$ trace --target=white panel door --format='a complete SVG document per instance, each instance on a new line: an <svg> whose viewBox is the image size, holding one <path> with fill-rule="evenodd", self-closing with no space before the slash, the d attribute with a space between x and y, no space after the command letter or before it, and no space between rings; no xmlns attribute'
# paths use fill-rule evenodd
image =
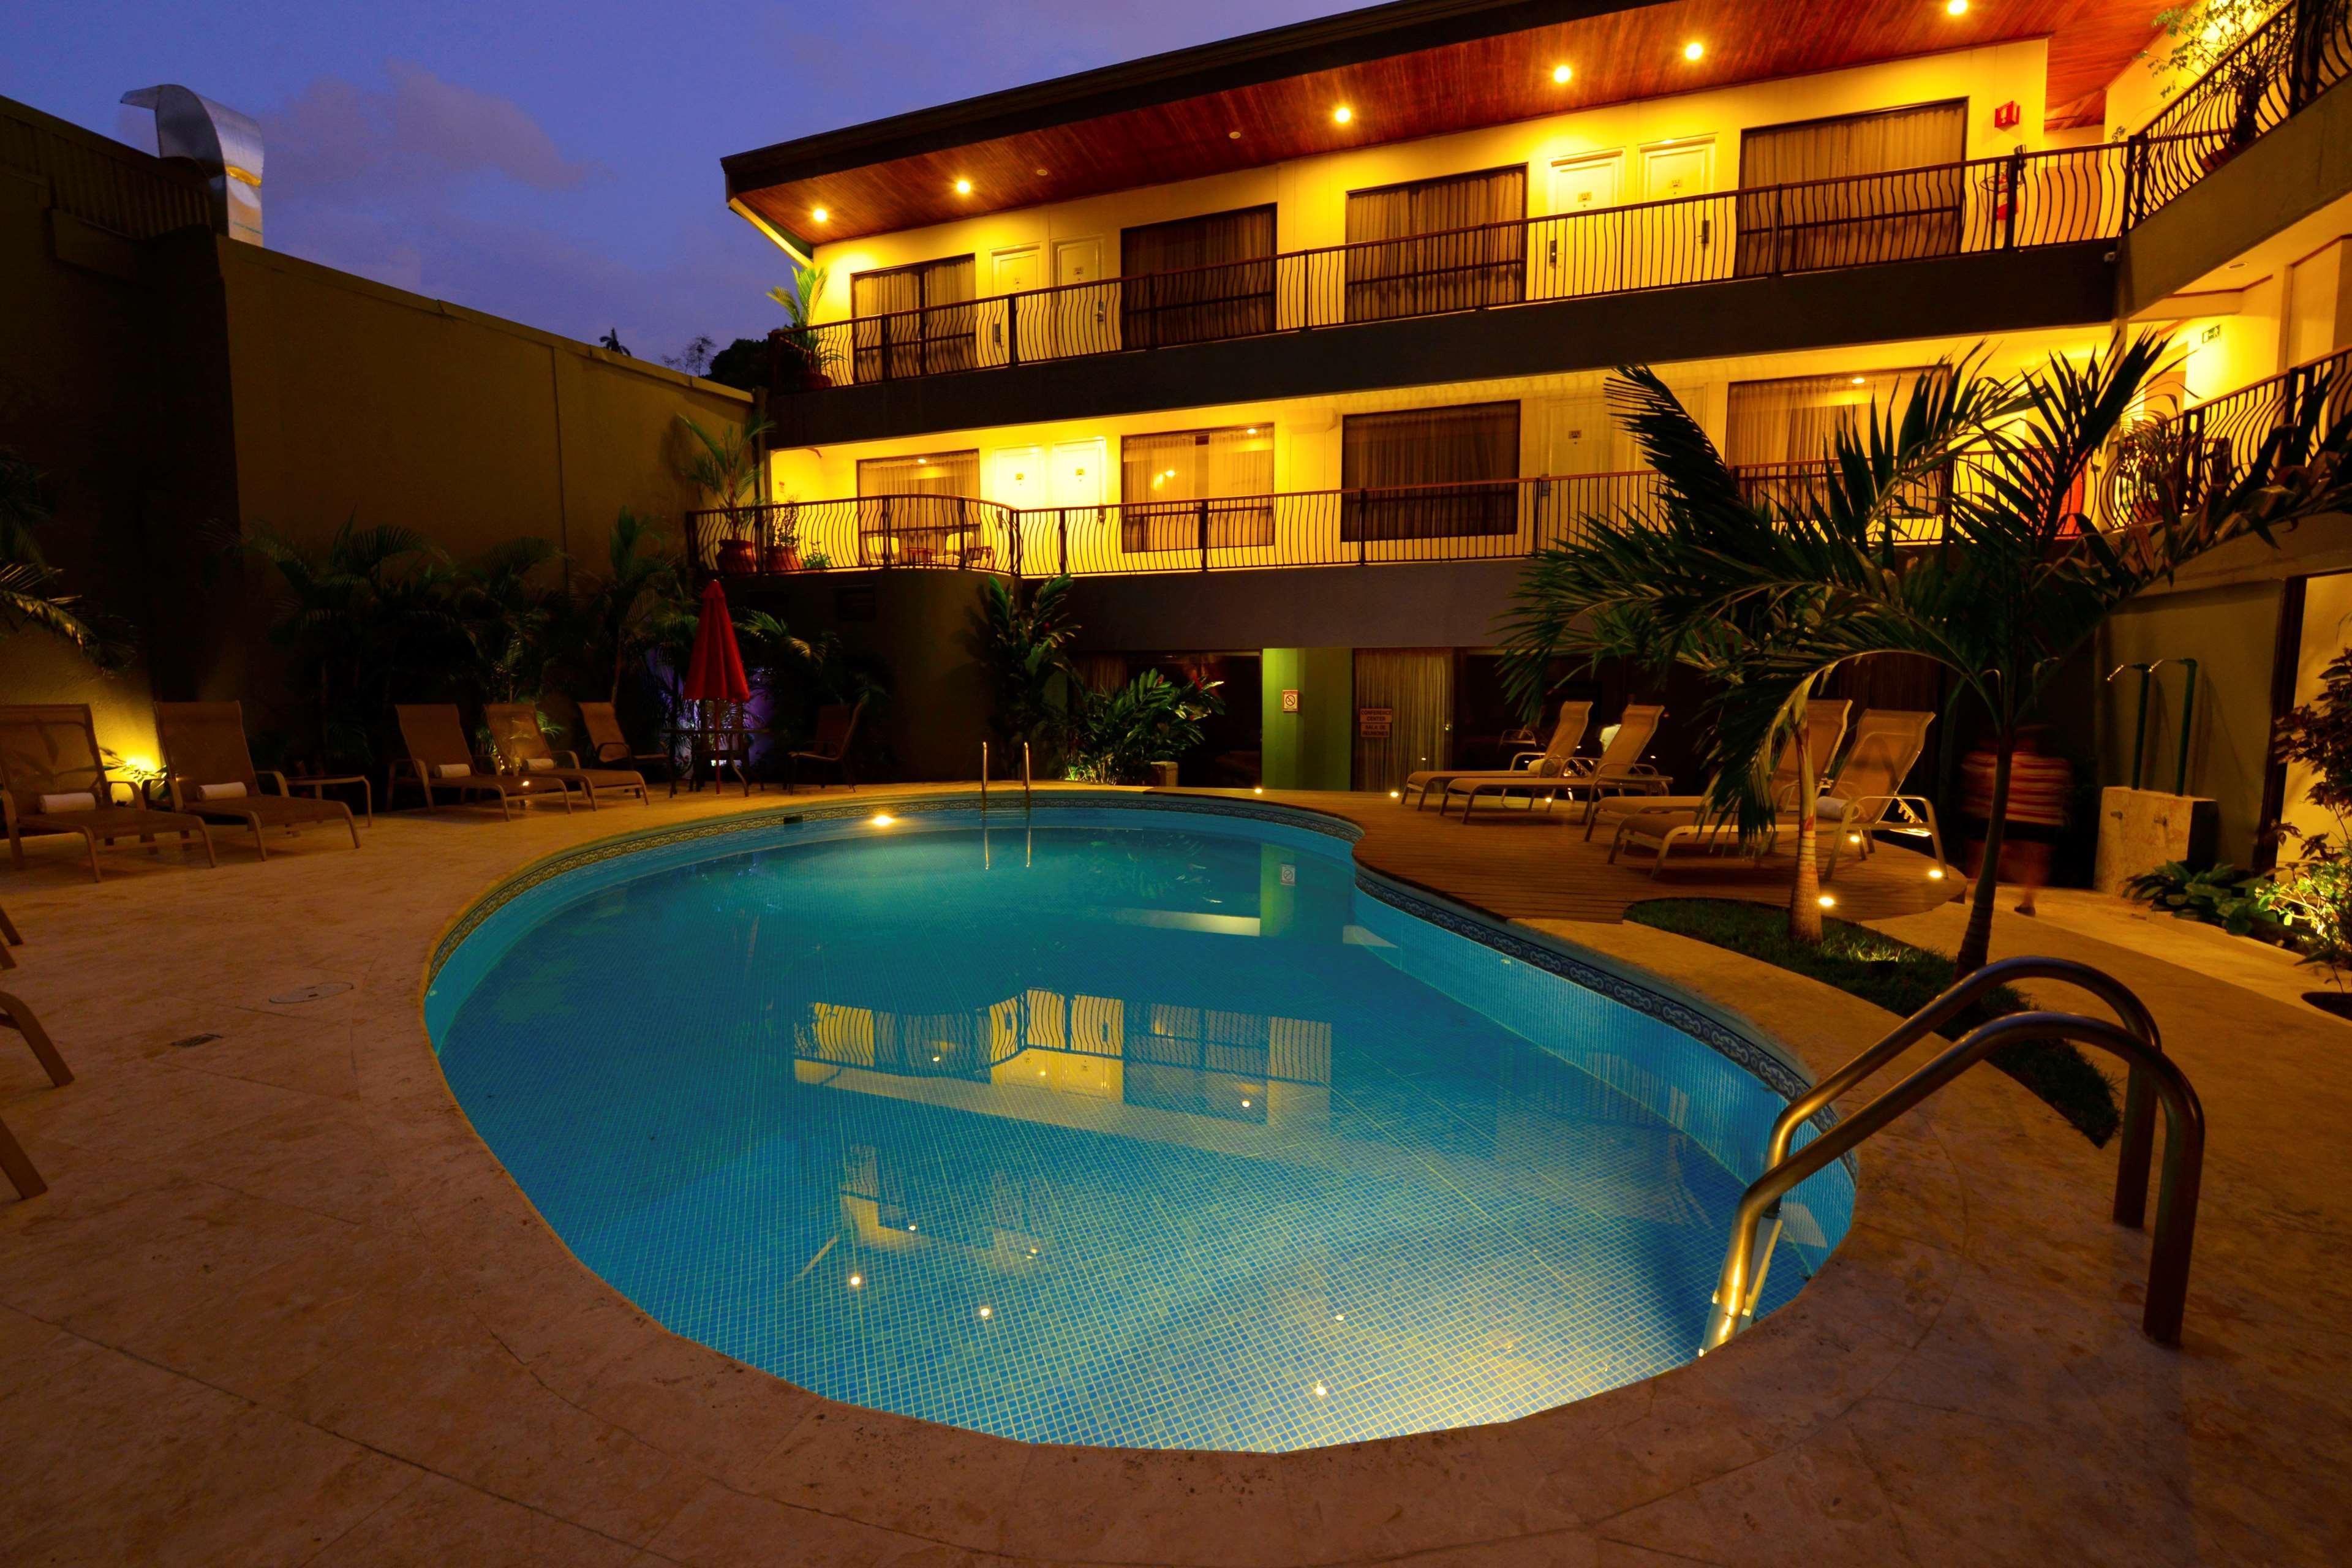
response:
<svg viewBox="0 0 2352 1568"><path fill-rule="evenodd" d="M1550 213L1538 247L1538 298L1557 298L1611 291L1619 288L1625 236L1622 216L1589 216L1620 205L1622 153L1612 152L1556 162L1551 166Z"/></svg>
<svg viewBox="0 0 2352 1568"><path fill-rule="evenodd" d="M1045 448L1034 445L996 449L992 455L992 467L987 499L1024 511L1048 506L1051 490Z"/></svg>
<svg viewBox="0 0 2352 1568"><path fill-rule="evenodd" d="M1104 503L1107 492L1105 479L1107 447L1104 438L1057 443L1052 450L1051 505L1065 508L1098 508Z"/></svg>
<svg viewBox="0 0 2352 1568"><path fill-rule="evenodd" d="M1693 202L1675 211L1653 212L1640 223L1639 256L1632 264L1643 286L1699 281L1730 276L1734 254L1729 229L1730 204L1727 202ZM1714 145L1711 139L1664 143L1641 150L1642 200L1645 203L1706 195L1713 190Z"/></svg>
<svg viewBox="0 0 2352 1568"><path fill-rule="evenodd" d="M1025 518L1022 532L1023 570L1027 573L1101 570L1116 564L1105 510L1107 447L1103 437L1055 444L1046 458L1045 498L1037 504L1045 509Z"/></svg>
<svg viewBox="0 0 2352 1568"><path fill-rule="evenodd" d="M1054 247L1055 298L1053 330L1055 353L1066 356L1108 352L1120 346L1115 284L1105 282L1101 239L1095 237L1057 241Z"/></svg>
<svg viewBox="0 0 2352 1568"><path fill-rule="evenodd" d="M1028 339L1031 331L1041 324L1033 300L1018 321L1013 319L1020 302L1009 300L981 307L981 352L983 364L1009 363L1017 349L1020 359L1039 357ZM989 293L1000 297L1033 291L1042 287L1040 247L1033 245L1000 250L992 254Z"/></svg>

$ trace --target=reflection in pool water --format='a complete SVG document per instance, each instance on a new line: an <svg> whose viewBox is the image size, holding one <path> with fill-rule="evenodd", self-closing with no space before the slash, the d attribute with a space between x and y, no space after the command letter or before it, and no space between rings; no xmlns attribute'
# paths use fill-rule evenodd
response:
<svg viewBox="0 0 2352 1568"><path fill-rule="evenodd" d="M1360 893L1344 843L1284 826L1160 813L1054 811L984 833L957 815L782 827L757 838L635 854L543 885L499 910L438 974L427 1009L449 1080L481 1135L584 1263L671 1329L833 1398L1022 1438L1116 1446L1280 1449L1518 1416L1678 1364L1696 1348L1738 1181L1711 1150L1750 1159L1778 1100L1721 1057L1654 1019ZM1783 1301L1841 1228L1851 1189L1835 1169L1802 1191L1766 1301Z"/></svg>

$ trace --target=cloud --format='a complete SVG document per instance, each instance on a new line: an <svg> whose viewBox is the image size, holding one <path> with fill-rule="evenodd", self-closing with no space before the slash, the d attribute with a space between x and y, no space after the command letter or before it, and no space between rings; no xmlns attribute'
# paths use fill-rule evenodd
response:
<svg viewBox="0 0 2352 1568"><path fill-rule="evenodd" d="M262 115L268 189L316 194L362 188L377 198L396 191L489 178L543 192L572 191L610 176L595 161L568 159L539 122L514 100L451 83L412 63L392 60L385 67L386 86L370 88L338 78L316 79L282 107Z"/></svg>

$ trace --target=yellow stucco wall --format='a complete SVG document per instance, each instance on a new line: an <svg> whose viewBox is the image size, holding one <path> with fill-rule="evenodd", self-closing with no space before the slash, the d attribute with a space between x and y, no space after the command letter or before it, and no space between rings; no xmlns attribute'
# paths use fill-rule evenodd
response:
<svg viewBox="0 0 2352 1568"><path fill-rule="evenodd" d="M307 539L328 534L347 518L413 527L460 558L518 534L540 536L592 561L622 506L664 519L674 537L680 511L699 502L676 472L688 436L676 418L686 412L711 428L750 418L749 396L670 370L274 253L221 240L240 495L243 516Z"/></svg>
<svg viewBox="0 0 2352 1568"><path fill-rule="evenodd" d="M856 272L958 255L975 256L977 291L995 294L992 261L996 252L1037 246L1045 280L1053 279L1052 248L1060 241L1099 237L1104 277L1116 273L1121 227L1271 202L1277 206L1277 248L1290 252L1343 241L1346 192L1425 177L1523 163L1529 165L1529 215L1549 214L1549 167L1554 161L1619 150L1625 153L1620 200L1640 201L1642 153L1669 142L1713 141L1712 189L1737 185L1740 132L1747 128L1959 98L1969 100L1968 152L1972 158L2042 145L2046 45L2032 40L1599 108L1465 132L1346 151L1214 177L1118 192L1083 200L977 216L971 220L828 245L819 237L817 260L830 275L816 317L828 321L850 314L850 279ZM1990 121L1994 107L2012 100L2021 106L2020 126L1997 132ZM1351 104L1360 125L1378 125L1377 103Z"/></svg>

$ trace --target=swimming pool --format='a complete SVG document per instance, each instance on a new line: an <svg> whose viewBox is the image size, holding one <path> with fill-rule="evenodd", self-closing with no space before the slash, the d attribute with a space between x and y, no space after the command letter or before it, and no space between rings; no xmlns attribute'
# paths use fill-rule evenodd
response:
<svg viewBox="0 0 2352 1568"><path fill-rule="evenodd" d="M446 942L425 1005L447 1081L488 1146L579 1259L669 1329L835 1399L1023 1439L1122 1447L1279 1450L1517 1417L1667 1369L1695 1353L1734 1204L1782 1099L1757 1077L1778 1064L1718 1024L1622 979L1358 873L1339 825L1270 808L1144 809L1057 794L1023 814L901 805L669 829L580 851L508 889ZM1784 1302L1843 1233L1853 1198L1847 1170L1833 1165L1795 1194L1763 1308Z"/></svg>

